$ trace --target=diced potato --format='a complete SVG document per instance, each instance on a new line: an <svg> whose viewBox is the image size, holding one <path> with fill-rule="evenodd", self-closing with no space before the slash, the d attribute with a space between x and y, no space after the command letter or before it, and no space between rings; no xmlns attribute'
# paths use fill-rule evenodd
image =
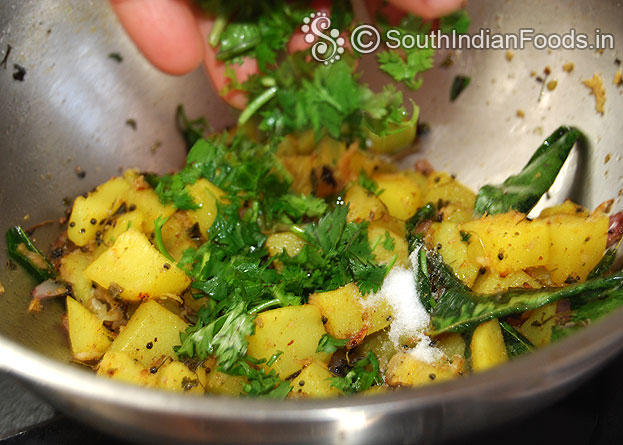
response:
<svg viewBox="0 0 623 445"><path fill-rule="evenodd" d="M137 210L126 213L113 220L111 225L104 226L106 230L104 231L103 238L104 243L108 246L112 245L119 236L131 228L141 231L145 224L145 219L143 214Z"/></svg>
<svg viewBox="0 0 623 445"><path fill-rule="evenodd" d="M62 257L61 259L60 274L62 279L71 285L73 296L83 305L87 308L93 293L92 281L84 275L84 270L92 263L93 259L91 254L82 252L79 248Z"/></svg>
<svg viewBox="0 0 623 445"><path fill-rule="evenodd" d="M314 362L305 367L297 377L293 379L291 384L293 388L289 395L289 398L326 398L339 396L341 392L336 388L332 386L330 380L333 376L325 364Z"/></svg>
<svg viewBox="0 0 623 445"><path fill-rule="evenodd" d="M544 218L549 216L566 214L567 215L574 215L580 217L588 217L590 213L586 209L579 205L574 203L570 200L566 200L563 204L551 207L546 208L540 212L539 218Z"/></svg>
<svg viewBox="0 0 623 445"><path fill-rule="evenodd" d="M503 292L511 288L537 288L541 287L539 282L523 271L514 271L503 277L494 272L488 271L485 275L480 277L476 282L472 289L475 292L483 294L494 294L499 292Z"/></svg>
<svg viewBox="0 0 623 445"><path fill-rule="evenodd" d="M534 311L530 316L518 329L518 331L537 347L542 347L548 345L551 341L552 329L556 323L555 316L556 314L557 302L553 302Z"/></svg>
<svg viewBox="0 0 623 445"><path fill-rule="evenodd" d="M69 221L68 232L68 238L75 244L80 247L84 246L96 238L96 232L101 231L106 220L114 212L131 188L130 184L120 177L116 177L101 185L94 191L88 194L87 197L81 196L77 197L74 203Z"/></svg>
<svg viewBox="0 0 623 445"><path fill-rule="evenodd" d="M474 331L471 342L471 352L472 368L474 372L481 372L506 362L508 359L506 348L498 319L493 319L479 325Z"/></svg>
<svg viewBox="0 0 623 445"><path fill-rule="evenodd" d="M152 387L157 385L157 377L153 374L148 369L135 359L125 352L113 351L107 351L98 365L97 371L97 375L104 376L114 379L143 386Z"/></svg>
<svg viewBox="0 0 623 445"><path fill-rule="evenodd" d="M112 343L112 334L103 326L103 322L76 300L67 296L66 301L68 328L73 358L79 361L90 361L100 359Z"/></svg>
<svg viewBox="0 0 623 445"><path fill-rule="evenodd" d="M185 212L175 212L167 221L162 228L161 232L164 245L169 254L177 261L182 257L184 250L197 247L195 242L191 239L188 231L192 226L190 219Z"/></svg>
<svg viewBox="0 0 623 445"><path fill-rule="evenodd" d="M299 306L291 306L270 310L259 314L255 320L256 326L255 334L249 337L248 354L259 359L269 359L279 351L283 352L269 369L273 369L283 379L298 371L306 364L314 360L325 363L329 360L329 354L316 352L319 340L326 332L322 323L320 311L314 305L303 305Z"/></svg>
<svg viewBox="0 0 623 445"><path fill-rule="evenodd" d="M204 389L200 382L199 378L196 372L191 371L184 363L177 361L173 361L164 365L157 371L158 383L158 387L168 390L198 394L204 394Z"/></svg>
<svg viewBox="0 0 623 445"><path fill-rule="evenodd" d="M432 363L427 363L419 360L409 353L403 352L399 352L393 356L388 365L385 380L388 385L393 387L402 386L410 387L421 386L445 381L456 378L461 375L463 364L463 360L457 358L450 361L445 358Z"/></svg>
<svg viewBox="0 0 623 445"><path fill-rule="evenodd" d="M422 173L418 171L410 170L405 170L404 173L416 184L417 184L421 191L422 191L426 188L427 180L428 182L427 176Z"/></svg>
<svg viewBox="0 0 623 445"><path fill-rule="evenodd" d="M344 199L345 203L349 203L348 221L362 222L363 221L375 221L379 219L388 212L385 206L379 198L358 184L353 184L346 192Z"/></svg>
<svg viewBox="0 0 623 445"><path fill-rule="evenodd" d="M417 183L406 174L401 171L396 173L386 173L373 175L372 179L377 183L380 193L379 198L386 207L390 215L399 219L405 220L412 216L422 204L421 196L422 192Z"/></svg>
<svg viewBox="0 0 623 445"><path fill-rule="evenodd" d="M206 372L205 390L209 393L233 396L239 396L243 391L243 385L247 383L247 379L242 376L234 376L217 371L217 364L216 359L208 359L204 364Z"/></svg>
<svg viewBox="0 0 623 445"><path fill-rule="evenodd" d="M382 264L389 264L396 255L396 263L394 264L404 267L409 267L410 263L409 258L408 245L404 237L399 235L394 232L387 229L377 222L370 224L368 231L368 239L371 246L376 245L373 251L376 261ZM388 250L384 244L387 238L388 235L393 241L394 246L392 250Z"/></svg>
<svg viewBox="0 0 623 445"><path fill-rule="evenodd" d="M599 263L605 252L608 234L609 220L608 215L602 214L586 218L573 215L556 215L548 217L542 220L550 227L550 235L551 247L549 259L545 265L551 276L553 282L560 285L566 282L584 281L592 269Z"/></svg>
<svg viewBox="0 0 623 445"><path fill-rule="evenodd" d="M355 284L351 283L332 291L311 294L309 298L309 304L317 307L326 319L325 328L333 337L341 339L358 339L387 327L391 321L391 308L385 304L372 307L366 307L362 304L363 298Z"/></svg>
<svg viewBox="0 0 623 445"><path fill-rule="evenodd" d="M446 222L457 223L463 223L468 222L473 220L473 210L462 207L455 204L449 204L443 208L442 217L442 221Z"/></svg>
<svg viewBox="0 0 623 445"><path fill-rule="evenodd" d="M270 256L275 256L281 254L285 248L285 250L289 256L296 256L302 249L306 242L303 239L291 232L280 232L269 235L266 241L266 247Z"/></svg>
<svg viewBox="0 0 623 445"><path fill-rule="evenodd" d="M346 151L346 146L344 142L335 139L328 136L323 136L316 146L313 154L314 160L314 165L317 167L327 166L332 167L336 166L337 163L340 158Z"/></svg>
<svg viewBox="0 0 623 445"><path fill-rule="evenodd" d="M466 346L465 341L461 335L456 333L448 333L442 335L435 340L435 346L442 350L447 358L452 360L456 357L464 359L465 355L465 350Z"/></svg>
<svg viewBox="0 0 623 445"><path fill-rule="evenodd" d="M486 254L489 266L501 275L506 275L512 271L523 270L530 267L536 267L548 264L550 256L550 232L548 224L541 220L529 221L524 214L515 212L484 217L478 220L459 225L459 229L471 235L473 242L481 242ZM477 262L476 257L471 260Z"/></svg>
<svg viewBox="0 0 623 445"><path fill-rule="evenodd" d="M310 194L312 191L312 185L311 178L313 166L313 155L290 155L279 157L284 166L293 177L292 190L297 193Z"/></svg>
<svg viewBox="0 0 623 445"><path fill-rule="evenodd" d="M371 387L364 391L359 393L359 395L366 396L370 396L382 394L387 393L391 391L391 389L385 386L381 386L377 385Z"/></svg>
<svg viewBox="0 0 623 445"><path fill-rule="evenodd" d="M478 240L473 238L466 232L462 232L456 224L449 222L443 222L441 223L433 223L427 232L426 240L430 248L437 249L442 256L445 263L451 267L455 275L467 286L471 287L477 278L481 266L468 255L468 247L473 244L473 248L477 248L481 245Z"/></svg>
<svg viewBox="0 0 623 445"><path fill-rule="evenodd" d="M373 173L378 172L396 171L394 166L369 153L361 151L354 143L348 149L339 159L337 173L338 179L345 184L357 181L362 170L364 171L368 177L372 177Z"/></svg>
<svg viewBox="0 0 623 445"><path fill-rule="evenodd" d="M223 197L225 193L206 179L202 178L197 180L194 184L186 187L195 202L200 208L196 210L188 211L188 215L193 223L198 223L202 234L206 236L209 229L214 221L218 211L217 204Z"/></svg>
<svg viewBox="0 0 623 445"><path fill-rule="evenodd" d="M375 354L379 362L381 369L385 369L390 360L397 352L396 347L389 336L389 329L383 329L365 337L364 341L357 347L357 354L366 357L370 350Z"/></svg>
<svg viewBox="0 0 623 445"><path fill-rule="evenodd" d="M190 285L190 280L183 271L170 263L149 241L144 235L135 229L131 228L119 236L113 246L106 251L88 267L84 272L87 277L108 290L113 284L118 285L122 289L120 297L128 301L139 301L151 298L155 298L169 294L179 294Z"/></svg>
<svg viewBox="0 0 623 445"><path fill-rule="evenodd" d="M159 217L166 218L172 215L177 209L170 203L165 205L161 203L159 197L155 192L145 181L142 175L136 170L128 170L124 172L124 177L131 187L124 199L129 209L133 206L144 215L142 231L147 234L154 232L154 221Z"/></svg>
<svg viewBox="0 0 623 445"><path fill-rule="evenodd" d="M309 154L315 149L315 133L313 129L310 129L305 131L286 135L280 143L278 147L278 151L279 155L286 154Z"/></svg>
<svg viewBox="0 0 623 445"><path fill-rule="evenodd" d="M119 352L126 352L132 358L138 360L144 367L151 367L154 361L164 357L175 358L173 347L180 344L179 334L187 328L187 323L178 316L169 311L153 300L140 305L110 347L110 351Z"/></svg>
<svg viewBox="0 0 623 445"><path fill-rule="evenodd" d="M422 203L426 203L431 202L437 205L440 200L445 204L453 204L469 210L473 210L476 196L474 192L460 183L447 173L440 172L436 172L428 176L426 187L423 194Z"/></svg>
<svg viewBox="0 0 623 445"><path fill-rule="evenodd" d="M388 231L392 232L401 238L406 239L406 223L404 220L400 220L389 215L385 214L382 218L374 222L376 227L381 227Z"/></svg>

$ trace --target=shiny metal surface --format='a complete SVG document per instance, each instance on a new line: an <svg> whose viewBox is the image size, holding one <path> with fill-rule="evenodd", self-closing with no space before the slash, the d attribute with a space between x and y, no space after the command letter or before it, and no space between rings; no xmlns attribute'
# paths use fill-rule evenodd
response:
<svg viewBox="0 0 623 445"><path fill-rule="evenodd" d="M103 430L141 440L213 441L373 443L430 441L493 425L534 410L561 396L620 350L623 345L623 312L618 312L565 341L487 373L436 386L375 397L306 402L275 402L187 396L137 388L98 378L83 369L68 365L67 340L57 325L62 303L47 304L42 314L26 314L31 282L23 271L6 269L6 251L0 242L0 280L7 292L0 296L0 369L21 377L55 405ZM29 224L59 217L65 209L62 198L81 194L126 167L163 172L181 166L184 154L182 141L175 128L174 113L177 103L184 103L190 115L205 114L216 129L233 122L234 114L217 99L200 71L178 79L163 75L147 64L132 46L103 1L60 0L56 1L6 0L0 4L0 56L12 45L6 69L0 68L0 232L16 223ZM615 196L615 208L621 209L623 154L623 90L611 84L621 51L541 51L525 49L508 61L503 51L465 51L455 57L454 66L425 74L424 88L415 95L423 120L431 124L432 132L419 141L419 152L404 163L425 155L437 168L456 173L461 181L474 187L490 181L498 181L520 168L545 136L562 123L577 125L587 134L587 144L575 149L549 200L560 201L567 195L590 207ZM527 26L543 32L565 32L572 28L591 34L596 27L615 34L616 43L623 42L623 7L617 1L583 2L529 0L520 2L471 1L472 30L483 27L512 32ZM594 99L580 82L595 72L602 73L607 94L606 115L600 116L594 111ZM472 84L455 103L448 103L448 87L456 73L472 75ZM540 86L529 72L540 73L548 65L559 86L538 101ZM44 246L56 234L55 224L37 232L37 242ZM383 79L365 59L362 64L371 83L378 85ZM12 79L13 63L27 69L23 83ZM562 72L562 64L570 60L575 66L573 73ZM124 56L121 64L107 56L115 51ZM87 172L85 179L77 178L76 166ZM136 131L126 124L127 118L137 120ZM525 111L525 118L515 116L518 109Z"/></svg>

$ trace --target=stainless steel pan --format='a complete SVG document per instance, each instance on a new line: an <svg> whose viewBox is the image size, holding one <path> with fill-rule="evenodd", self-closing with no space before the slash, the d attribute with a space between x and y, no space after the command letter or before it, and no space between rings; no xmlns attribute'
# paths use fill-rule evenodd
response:
<svg viewBox="0 0 623 445"><path fill-rule="evenodd" d="M487 373L436 386L375 397L306 402L275 402L187 396L137 388L98 378L68 362L66 338L57 325L62 303L50 302L39 315L25 313L32 283L23 271L7 269L5 248L0 250L0 280L7 292L0 296L0 368L23 379L50 402L74 416L111 433L144 440L211 441L380 443L422 441L455 436L528 413L557 399L619 352L623 344L623 312L618 312L562 342ZM128 40L103 1L60 0L56 1L6 0L0 4L0 55L12 46L5 68L0 67L0 232L17 223L28 225L61 216L65 208L63 198L83 193L126 167L165 172L183 164L184 150L172 118L176 104L184 103L190 115L205 114L216 129L233 122L234 115L216 98L201 71L178 79L161 74L146 63ZM588 134L588 142L575 150L551 194L552 203L569 196L589 207L616 196L615 208L621 209L620 191L623 187L622 89L611 85L620 51L541 51L525 49L508 61L503 51L465 51L456 55L454 66L429 72L416 99L433 131L421 140L417 156L426 156L437 168L456 173L461 181L473 187L500 180L521 167L543 138L561 123L576 125ZM474 0L469 4L473 30L484 27L512 33L525 26L544 32L567 32L571 28L590 34L597 28L615 34L615 44L623 44L623 8L618 1L529 1L503 2ZM579 81L595 73L602 73L607 93L605 116L595 113L593 98ZM472 75L472 84L455 103L449 103L447 90L456 73ZM558 81L557 88L538 99L541 86L529 72L541 73L546 66L552 68L550 78ZM53 224L36 232L37 242L44 246L59 229ZM367 61L362 62L371 83L379 84L383 79ZM13 80L14 63L26 69L23 81ZM576 65L572 73L562 72L562 63L570 61ZM107 56L113 51L123 56L122 64ZM76 173L77 166L87 173L81 180ZM137 122L136 130L126 123L129 118ZM515 116L518 109L525 111L525 118Z"/></svg>

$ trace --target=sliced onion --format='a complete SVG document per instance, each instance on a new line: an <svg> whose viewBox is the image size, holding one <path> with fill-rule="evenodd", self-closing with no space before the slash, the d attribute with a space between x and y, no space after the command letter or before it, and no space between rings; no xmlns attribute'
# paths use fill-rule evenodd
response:
<svg viewBox="0 0 623 445"><path fill-rule="evenodd" d="M58 297L62 297L68 295L70 291L66 284L62 282L55 281L50 279L45 281L38 285L32 290L31 295L33 299L41 300L46 299Z"/></svg>

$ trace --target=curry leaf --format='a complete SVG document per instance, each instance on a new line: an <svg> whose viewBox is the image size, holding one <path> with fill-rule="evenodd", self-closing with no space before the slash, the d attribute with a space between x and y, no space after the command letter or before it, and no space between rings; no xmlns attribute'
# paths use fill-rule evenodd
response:
<svg viewBox="0 0 623 445"><path fill-rule="evenodd" d="M513 358L528 352L534 350L534 345L524 336L509 324L506 322L500 322L500 325L507 352L510 358Z"/></svg>
<svg viewBox="0 0 623 445"><path fill-rule="evenodd" d="M619 272L608 277L595 279L560 288L526 289L513 289L491 295L480 294L473 292L454 277L452 272L436 253L429 253L428 257L431 285L434 294L438 294L439 298L432 311L431 318L433 330L430 334L435 335L445 332L459 332L473 327L485 321L535 309L563 298L597 298L611 290L620 289L623 285L623 272Z"/></svg>
<svg viewBox="0 0 623 445"><path fill-rule="evenodd" d="M503 213L513 210L524 213L528 213L552 185L575 143L581 136L580 130L570 127L562 126L544 141L520 173L510 177L502 185L485 185L479 191L476 199L474 213L478 216L485 214L494 214Z"/></svg>
<svg viewBox="0 0 623 445"><path fill-rule="evenodd" d="M39 281L44 281L48 279L54 279L56 276L56 272L48 259L33 243L21 226L15 226L8 230L6 234L7 248L10 256L15 260L25 267L28 272Z"/></svg>

